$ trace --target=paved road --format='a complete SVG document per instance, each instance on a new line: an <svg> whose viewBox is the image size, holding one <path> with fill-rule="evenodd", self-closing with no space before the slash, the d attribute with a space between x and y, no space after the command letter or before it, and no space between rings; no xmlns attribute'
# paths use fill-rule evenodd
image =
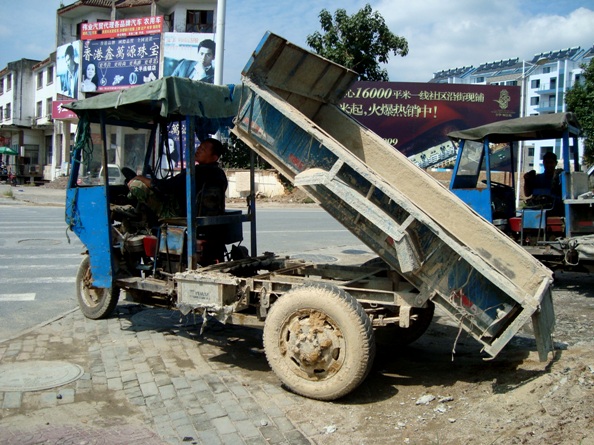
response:
<svg viewBox="0 0 594 445"><path fill-rule="evenodd" d="M80 262L83 247L78 238L70 233L70 244L66 236L66 225L64 221L64 209L57 207L40 207L14 204L0 206L0 340L48 320L76 307L74 284L77 269Z"/></svg>
<svg viewBox="0 0 594 445"><path fill-rule="evenodd" d="M260 254L266 251L273 252L279 255L296 254L327 247L360 244L359 240L321 208L310 206L300 208L258 208L257 213L257 227L258 253ZM249 247L250 234L249 225L244 224L244 244Z"/></svg>
<svg viewBox="0 0 594 445"><path fill-rule="evenodd" d="M76 272L81 260L82 242L71 232L67 232L64 220L64 191L40 188L0 186L0 244L0 340L8 338L77 307L74 288ZM281 255L288 255L318 262L332 262L347 259L363 262L369 255L369 250L344 228L323 210L315 206L307 206L300 208L260 208L257 213L258 253L269 251ZM250 247L250 229L248 224L244 224L244 245ZM9 199L3 193L10 191L16 199ZM319 254L319 249L324 249L324 254Z"/></svg>
<svg viewBox="0 0 594 445"><path fill-rule="evenodd" d="M293 420L290 412L301 412L304 399L283 390L266 364L259 332L245 328L208 326L203 336L193 316L181 320L178 312L147 308L121 301L112 318L97 321L85 319L79 311L69 311L49 322L41 322L75 306L73 283L83 245L71 234L72 245L66 242L62 207L36 207L7 201L0 208L0 287L0 326L10 332L39 323L21 334L0 341L0 443L20 445L71 443L136 445L179 444L310 444L313 437L325 434L329 419ZM259 228L264 234L260 250L308 252L312 248L332 242L343 243L323 252L326 257L361 257L369 255L361 245L347 245L354 239L321 210L261 211ZM56 365L60 370L78 366L83 374L73 382L46 385ZM26 366L22 376L6 377L16 366ZM46 384L44 389L33 391L30 386Z"/></svg>

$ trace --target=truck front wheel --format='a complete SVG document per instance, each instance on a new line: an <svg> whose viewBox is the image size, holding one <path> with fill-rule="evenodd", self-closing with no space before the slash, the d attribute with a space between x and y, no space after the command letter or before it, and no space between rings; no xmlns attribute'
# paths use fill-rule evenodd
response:
<svg viewBox="0 0 594 445"><path fill-rule="evenodd" d="M92 287L92 277L90 263L90 259L87 254L83 259L79 267L76 278L76 293L78 302L82 312L88 319L100 319L107 318L115 308L118 302L120 290L117 286L110 289Z"/></svg>
<svg viewBox="0 0 594 445"><path fill-rule="evenodd" d="M292 289L273 304L265 322L263 337L266 356L272 369L286 387L298 394L318 400L333 400L348 394L363 381L371 369L375 353L375 344L371 322L359 302L348 293L336 287L325 284L312 284Z"/></svg>

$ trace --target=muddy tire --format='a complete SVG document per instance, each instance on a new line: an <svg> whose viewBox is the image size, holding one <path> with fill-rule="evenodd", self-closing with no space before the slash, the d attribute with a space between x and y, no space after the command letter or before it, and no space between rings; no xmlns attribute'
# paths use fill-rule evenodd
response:
<svg viewBox="0 0 594 445"><path fill-rule="evenodd" d="M99 288L92 288L92 279L89 256L87 254L82 261L79 267L76 278L76 294L80 309L87 318L92 319L100 319L107 318L114 310L118 302L120 292L119 288L115 287L111 289Z"/></svg>
<svg viewBox="0 0 594 445"><path fill-rule="evenodd" d="M334 400L347 394L357 387L365 378L371 369L375 353L375 344L372 326L369 318L358 301L345 291L330 285L322 284L312 284L292 289L273 304L265 322L263 335L266 357L272 369L286 387L296 393L313 399L324 400Z"/></svg>
<svg viewBox="0 0 594 445"><path fill-rule="evenodd" d="M402 328L397 325L392 325L376 328L375 335L376 342L378 346L390 348L401 348L410 344L422 336L429 327L433 318L435 307L434 303L429 301L426 308L413 308L410 316L416 316L416 319L411 320L409 328Z"/></svg>

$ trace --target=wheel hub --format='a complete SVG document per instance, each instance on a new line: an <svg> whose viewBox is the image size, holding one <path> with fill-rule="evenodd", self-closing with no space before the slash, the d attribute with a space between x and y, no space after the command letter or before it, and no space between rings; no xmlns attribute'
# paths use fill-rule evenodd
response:
<svg viewBox="0 0 594 445"><path fill-rule="evenodd" d="M281 347L292 371L311 380L318 380L328 378L340 370L343 362L344 337L334 321L324 313L310 309L304 309L293 315L285 324L281 338Z"/></svg>

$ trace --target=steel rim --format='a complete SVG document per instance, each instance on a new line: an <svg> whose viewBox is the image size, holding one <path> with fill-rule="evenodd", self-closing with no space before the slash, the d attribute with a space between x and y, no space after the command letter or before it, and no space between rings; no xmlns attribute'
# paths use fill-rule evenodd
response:
<svg viewBox="0 0 594 445"><path fill-rule="evenodd" d="M100 290L92 289L92 276L90 268L86 272L84 277L81 283L81 294L84 304L88 307L97 307L100 303L104 295L105 290Z"/></svg>
<svg viewBox="0 0 594 445"><path fill-rule="evenodd" d="M293 314L285 320L282 326L279 345L281 353L290 371L302 378L313 381L326 380L337 374L343 366L346 354L346 343L343 333L334 320L326 314L314 309L302 309Z"/></svg>

